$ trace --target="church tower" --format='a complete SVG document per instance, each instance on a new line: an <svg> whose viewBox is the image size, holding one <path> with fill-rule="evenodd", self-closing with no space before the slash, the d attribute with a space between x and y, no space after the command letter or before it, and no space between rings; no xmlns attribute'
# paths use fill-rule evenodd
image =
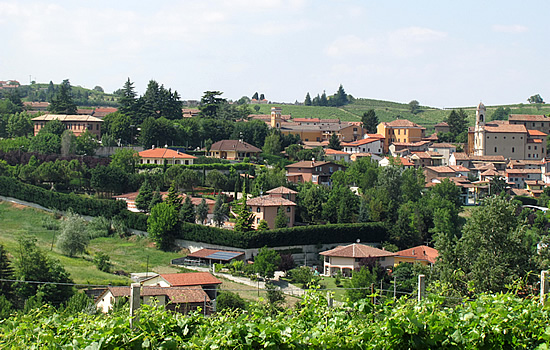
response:
<svg viewBox="0 0 550 350"><path fill-rule="evenodd" d="M281 107L272 107L271 110L271 120L270 124L272 128L280 129L282 120L282 111Z"/></svg>
<svg viewBox="0 0 550 350"><path fill-rule="evenodd" d="M476 118L474 130L474 155L481 156L485 155L485 135L486 113L486 109L484 105L480 102L476 110Z"/></svg>

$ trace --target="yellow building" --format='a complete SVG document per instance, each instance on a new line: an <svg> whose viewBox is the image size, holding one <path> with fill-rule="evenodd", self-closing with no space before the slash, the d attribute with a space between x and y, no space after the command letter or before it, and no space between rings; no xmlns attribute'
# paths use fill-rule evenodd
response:
<svg viewBox="0 0 550 350"><path fill-rule="evenodd" d="M259 157L262 150L250 144L240 140L224 140L216 142L212 145L210 149L206 154L207 157L211 157L223 159L234 160L242 160L246 157Z"/></svg>
<svg viewBox="0 0 550 350"><path fill-rule="evenodd" d="M391 122L382 122L377 127L377 134L384 136L384 152L388 154L390 145L395 142L412 143L421 141L425 136L425 128L408 120L403 119L399 119Z"/></svg>

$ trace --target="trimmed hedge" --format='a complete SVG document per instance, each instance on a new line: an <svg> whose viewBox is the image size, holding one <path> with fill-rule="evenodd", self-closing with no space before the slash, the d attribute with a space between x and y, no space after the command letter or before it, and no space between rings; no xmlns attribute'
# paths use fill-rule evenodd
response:
<svg viewBox="0 0 550 350"><path fill-rule="evenodd" d="M303 226L263 231L253 231L245 233L240 233L230 230L186 223L182 223L178 229L177 239L182 239L214 244L230 246L238 248L259 248L264 246L273 247L295 245L322 244L349 242L355 242L358 238L363 242L381 242L388 239L388 229L386 225L379 223L345 224Z"/></svg>
<svg viewBox="0 0 550 350"><path fill-rule="evenodd" d="M119 214L126 209L126 203L122 201L117 201L113 200L89 198L77 195L73 193L69 194L61 193L44 189L40 187L23 183L13 178L0 176L0 195L11 197L41 205L44 207L65 211L71 208L77 213L82 215L97 216L103 216L107 218L111 218Z"/></svg>

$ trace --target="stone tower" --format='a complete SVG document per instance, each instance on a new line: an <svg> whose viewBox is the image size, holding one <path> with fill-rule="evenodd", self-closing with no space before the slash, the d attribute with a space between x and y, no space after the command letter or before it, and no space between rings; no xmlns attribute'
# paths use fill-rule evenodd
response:
<svg viewBox="0 0 550 350"><path fill-rule="evenodd" d="M272 107L271 110L271 122L270 124L272 128L275 128L280 129L282 120L282 111L281 107Z"/></svg>
<svg viewBox="0 0 550 350"><path fill-rule="evenodd" d="M485 133L486 113L486 109L484 105L480 102L476 110L476 118L474 130L474 155L481 156L485 155Z"/></svg>

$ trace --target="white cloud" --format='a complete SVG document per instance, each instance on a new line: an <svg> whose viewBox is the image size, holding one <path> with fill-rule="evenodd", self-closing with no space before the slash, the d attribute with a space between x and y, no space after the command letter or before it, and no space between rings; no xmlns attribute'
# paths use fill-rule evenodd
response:
<svg viewBox="0 0 550 350"><path fill-rule="evenodd" d="M528 28L524 26L516 24L517 25L493 25L491 29L495 32L502 33L524 33L528 31Z"/></svg>
<svg viewBox="0 0 550 350"><path fill-rule="evenodd" d="M357 36L353 35L349 35L338 38L334 41L325 49L325 53L330 56L335 56L339 57L343 56L358 55L360 56L374 54L379 52L377 40L373 39L363 39Z"/></svg>

